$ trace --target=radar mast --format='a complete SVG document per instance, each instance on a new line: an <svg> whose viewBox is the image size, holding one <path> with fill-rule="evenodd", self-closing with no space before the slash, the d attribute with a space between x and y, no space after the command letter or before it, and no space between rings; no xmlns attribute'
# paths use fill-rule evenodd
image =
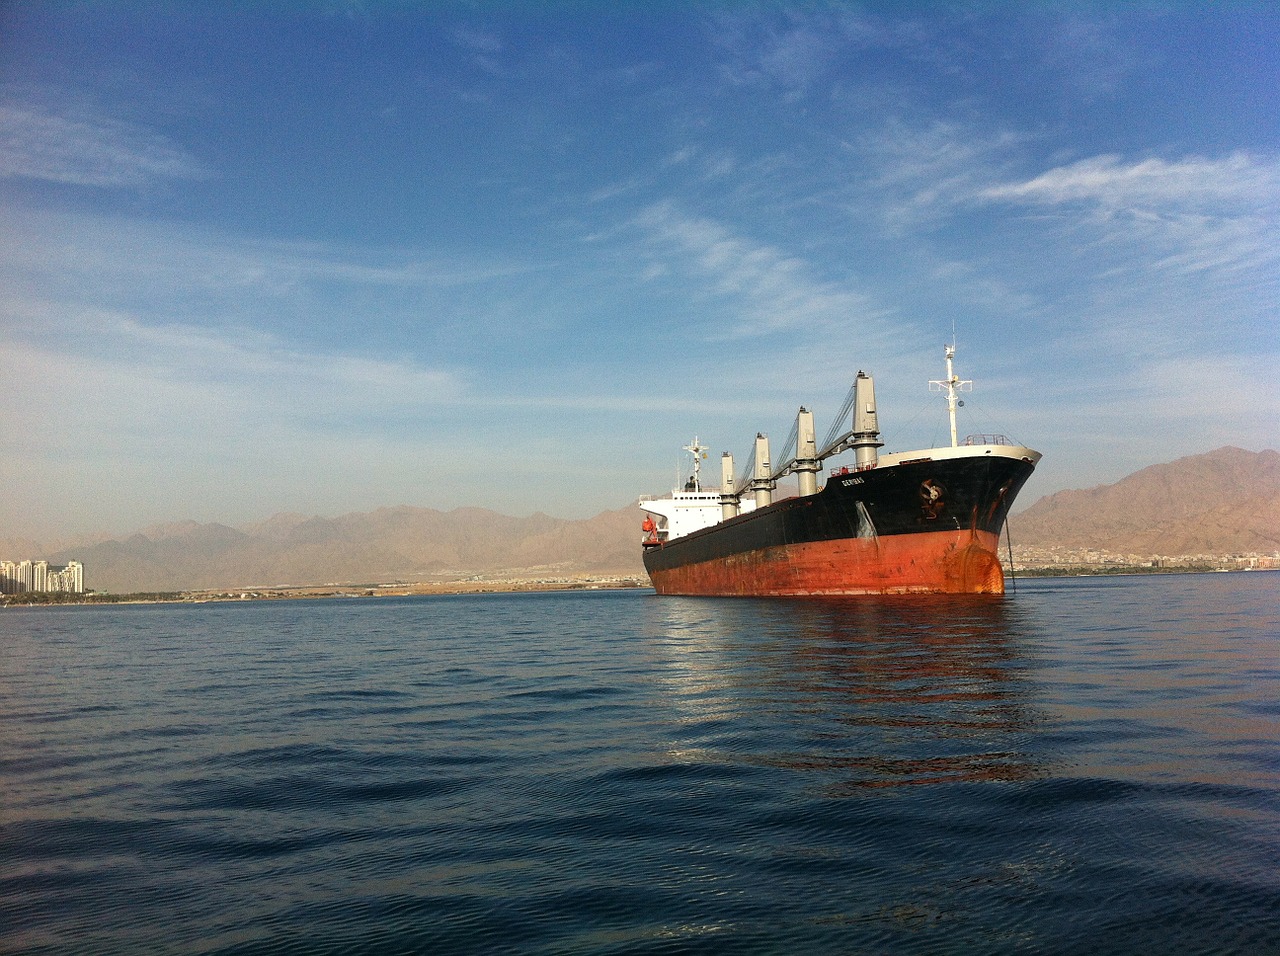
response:
<svg viewBox="0 0 1280 956"><path fill-rule="evenodd" d="M956 407L964 403L957 399L958 393L972 391L973 380L961 380L953 371L953 357L955 353L955 347L954 343L945 346L946 366L946 380L933 380L929 381L930 391L945 391L947 396L950 428L951 447L958 447L956 416Z"/></svg>
<svg viewBox="0 0 1280 956"><path fill-rule="evenodd" d="M700 480L700 469L701 461L707 457L708 446L701 445L699 440L696 436L689 445L683 446L683 450L689 452L693 458L693 473L689 481L690 487L686 486L686 491L692 491L699 492L703 490Z"/></svg>

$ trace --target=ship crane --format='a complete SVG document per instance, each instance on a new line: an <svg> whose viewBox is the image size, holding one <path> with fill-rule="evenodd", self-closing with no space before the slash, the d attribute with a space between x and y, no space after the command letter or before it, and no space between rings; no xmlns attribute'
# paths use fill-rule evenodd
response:
<svg viewBox="0 0 1280 956"><path fill-rule="evenodd" d="M878 457L876 449L883 446L879 434L873 378L860 370L836 421L843 422L851 408L853 413L852 429L836 437L829 434L823 448L816 456L821 462L850 449L856 450L856 463L859 470L875 467Z"/></svg>
<svg viewBox="0 0 1280 956"><path fill-rule="evenodd" d="M740 496L750 489L758 493L765 490L771 491L779 479L794 473L798 478L800 496L807 496L817 493L817 477L823 461L850 449L856 449L858 469L875 467L877 459L876 449L883 445L879 438L873 378L860 370L836 418L836 422L820 450L817 445L812 412L802 406L783 452L783 463L776 468L768 468L768 440L762 435L758 435L755 449L742 475L734 484L734 496ZM852 411L852 429L837 434L837 430ZM765 462L763 469L760 464L762 454Z"/></svg>
<svg viewBox="0 0 1280 956"><path fill-rule="evenodd" d="M770 474L770 480L775 483L778 479L793 473L797 475L800 495L811 495L817 492L817 474L822 468L818 458L813 413L801 405L783 453L784 463Z"/></svg>
<svg viewBox="0 0 1280 956"><path fill-rule="evenodd" d="M767 439L758 435L756 449L733 489L734 496L740 496L749 489L759 492L767 485L770 492L779 479L793 473L799 476L801 496L816 493L816 476L822 462L851 449L856 450L858 470L875 467L878 456L876 450L883 446L879 434L872 377L860 370L821 449L817 449L814 439L812 414L802 406L783 452L781 464L775 468L760 467L758 460L761 450L766 460L768 456ZM954 371L955 344L945 345L946 379L929 381L930 391L946 391L952 448L959 447L955 410L963 403L957 395L972 390L973 380L961 380ZM853 413L852 428L837 435L837 428Z"/></svg>

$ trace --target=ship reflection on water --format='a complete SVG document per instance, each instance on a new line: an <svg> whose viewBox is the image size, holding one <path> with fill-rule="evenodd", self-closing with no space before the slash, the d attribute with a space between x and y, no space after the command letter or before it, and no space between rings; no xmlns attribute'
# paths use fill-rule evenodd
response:
<svg viewBox="0 0 1280 956"><path fill-rule="evenodd" d="M785 602L732 599L665 598L648 605L650 633L670 657L666 671L671 683L669 700L681 711L674 724L690 732L668 752L676 759L694 759L814 773L813 784L830 797L878 788L977 781L1019 781L1041 774L1027 744L1035 723L1020 614L1015 603L999 596L949 597ZM758 734L742 734L742 726L761 728ZM722 734L729 722L735 729L731 738Z"/></svg>

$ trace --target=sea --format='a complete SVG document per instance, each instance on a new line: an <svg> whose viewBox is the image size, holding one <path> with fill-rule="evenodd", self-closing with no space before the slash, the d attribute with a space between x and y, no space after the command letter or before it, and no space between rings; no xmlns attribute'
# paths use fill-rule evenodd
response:
<svg viewBox="0 0 1280 956"><path fill-rule="evenodd" d="M1021 579L1005 597L863 598L839 601L669 598L644 590L0 609L0 952L18 954L819 953L1280 954L1280 571L1150 576Z"/></svg>

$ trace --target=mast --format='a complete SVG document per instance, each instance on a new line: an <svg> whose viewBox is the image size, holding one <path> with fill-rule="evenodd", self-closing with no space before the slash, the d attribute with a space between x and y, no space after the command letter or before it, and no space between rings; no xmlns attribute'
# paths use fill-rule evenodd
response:
<svg viewBox="0 0 1280 956"><path fill-rule="evenodd" d="M946 380L929 380L930 391L946 391L950 425L951 448L958 447L956 419L956 407L964 403L957 399L957 393L970 391L972 387L972 380L961 380L954 374L952 360L955 353L955 343L945 346L946 366Z"/></svg>
<svg viewBox="0 0 1280 956"><path fill-rule="evenodd" d="M702 491L700 479L700 464L702 459L706 458L708 447L700 444L699 440L696 436L689 445L683 446L683 450L689 452L693 457L693 472L689 482L693 488L686 487L686 491Z"/></svg>

